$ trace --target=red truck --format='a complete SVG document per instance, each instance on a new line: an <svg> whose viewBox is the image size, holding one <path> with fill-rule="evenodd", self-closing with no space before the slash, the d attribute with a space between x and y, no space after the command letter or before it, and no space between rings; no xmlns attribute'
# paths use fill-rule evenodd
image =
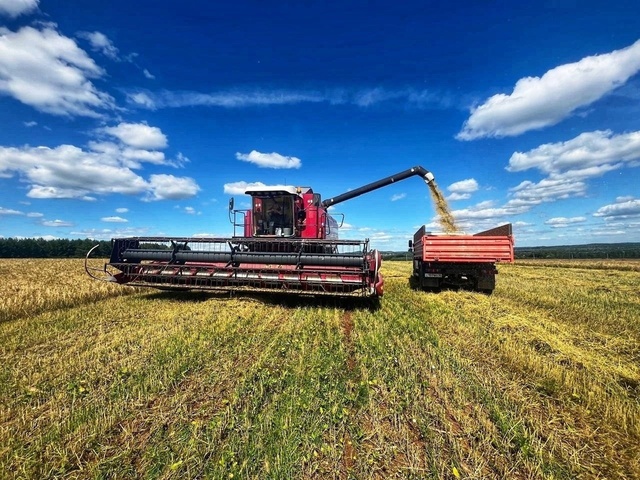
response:
<svg viewBox="0 0 640 480"><path fill-rule="evenodd" d="M415 233L413 241L409 241L409 247L413 252L413 275L412 282L416 287L426 290L439 291L443 286L464 287L491 294L495 287L496 263L512 263L514 259L514 241L511 223L472 235L452 234L433 235L425 231L424 225Z"/></svg>

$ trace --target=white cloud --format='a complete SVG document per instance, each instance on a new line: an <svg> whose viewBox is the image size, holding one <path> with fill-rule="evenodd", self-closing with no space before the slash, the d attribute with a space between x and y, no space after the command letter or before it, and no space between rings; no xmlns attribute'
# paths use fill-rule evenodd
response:
<svg viewBox="0 0 640 480"><path fill-rule="evenodd" d="M114 127L105 127L98 130L98 131L114 137L118 139L124 144L131 147L142 149L164 149L168 146L167 138L160 128L150 126L145 123L129 123L123 122Z"/></svg>
<svg viewBox="0 0 640 480"><path fill-rule="evenodd" d="M467 179L456 182L448 186L447 190L454 193L472 193L478 190L478 184L475 179L471 178L472 179Z"/></svg>
<svg viewBox="0 0 640 480"><path fill-rule="evenodd" d="M72 227L74 224L70 222L57 219L56 220L48 221L43 221L40 223L44 226L51 227Z"/></svg>
<svg viewBox="0 0 640 480"><path fill-rule="evenodd" d="M196 210L192 207L185 207L184 209L185 213L192 215L194 215L196 214Z"/></svg>
<svg viewBox="0 0 640 480"><path fill-rule="evenodd" d="M0 147L0 174L11 176L17 174L21 180L29 185L27 196L31 198L77 198L89 201L96 199L93 195L119 194L142 195L148 200L183 198L194 195L200 189L192 178L184 177L176 177L169 175L152 175L148 181L133 171L118 149L86 150L70 145L62 145L54 148L44 147Z"/></svg>
<svg viewBox="0 0 640 480"><path fill-rule="evenodd" d="M118 213L126 213L130 210L128 208L120 207L122 208L117 208L114 210Z"/></svg>
<svg viewBox="0 0 640 480"><path fill-rule="evenodd" d="M527 180L510 189L513 194L514 200L510 201L512 205L518 204L525 205L535 205L546 202L578 196L584 196L586 192L587 187L585 183L581 181L569 181L565 179L555 179L547 178L535 183Z"/></svg>
<svg viewBox="0 0 640 480"><path fill-rule="evenodd" d="M301 161L298 157L284 156L275 152L271 153L263 153L253 150L248 154L236 153L236 159L254 164L263 168L286 169L294 168L296 169L301 167Z"/></svg>
<svg viewBox="0 0 640 480"><path fill-rule="evenodd" d="M28 214L27 212L27 217L32 218L40 218L44 216L45 215L39 212L29 212Z"/></svg>
<svg viewBox="0 0 640 480"><path fill-rule="evenodd" d="M529 130L537 129L556 124L578 109L594 102L624 83L640 70L640 39L631 46L605 54L588 56L575 63L565 64L549 70L541 77L528 77L518 80L511 95L498 94L488 99L481 105L473 109L457 138L461 140L471 140L484 137L498 137L519 135Z"/></svg>
<svg viewBox="0 0 640 480"><path fill-rule="evenodd" d="M147 92L139 91L128 95L128 101L149 108L150 104L157 108L195 106L209 106L231 108L270 105L284 105L304 103L318 103L327 100L320 92L272 91L229 92L208 93L192 92L172 92L164 91L158 94Z"/></svg>
<svg viewBox="0 0 640 480"><path fill-rule="evenodd" d="M583 177L597 176L602 173L599 169L612 169L612 165L623 163L631 164L640 159L640 131L638 131L615 135L609 130L601 131L585 132L566 142L544 144L527 152L516 152L510 156L508 170L513 172L535 168L546 173L555 173L565 171L581 171Z"/></svg>
<svg viewBox="0 0 640 480"><path fill-rule="evenodd" d="M127 223L128 221L127 219L117 216L109 216L107 217L103 217L102 216L101 221L109 223Z"/></svg>
<svg viewBox="0 0 640 480"><path fill-rule="evenodd" d="M149 109L155 109L156 107L155 101L147 93L139 92L140 93L129 94L127 97L130 102Z"/></svg>
<svg viewBox="0 0 640 480"><path fill-rule="evenodd" d="M30 27L24 27L15 33L0 27L0 92L13 97L19 101L41 111L56 115L99 117L98 110L114 108L114 101L111 96L98 90L89 79L102 77L105 72L71 39L60 34L49 24L40 30Z"/></svg>
<svg viewBox="0 0 640 480"><path fill-rule="evenodd" d="M544 223L554 228L564 228L577 223L582 223L586 221L585 217L580 216L578 217L573 217L569 218L565 217L555 217L545 221Z"/></svg>
<svg viewBox="0 0 640 480"><path fill-rule="evenodd" d="M164 165L168 164L167 159L166 161L164 153L157 151L146 150L142 149L124 148L121 152L123 158L132 161L131 165L135 165L137 169L139 165L138 161L146 162L158 165Z"/></svg>
<svg viewBox="0 0 640 480"><path fill-rule="evenodd" d="M446 197L446 200L451 201L465 200L471 198L471 194L467 193L452 193Z"/></svg>
<svg viewBox="0 0 640 480"><path fill-rule="evenodd" d="M196 182L192 178L186 177L176 177L172 175L161 174L157 175L151 175L149 180L150 190L150 195L146 198L149 200L157 200L172 199L172 200L188 198L196 195L200 189Z"/></svg>
<svg viewBox="0 0 640 480"><path fill-rule="evenodd" d="M136 105L147 108L177 108L191 106L205 106L227 108L243 108L270 105L295 105L303 103L326 103L332 105L343 105L347 104L365 108L384 103L421 109L434 108L438 109L456 107L455 96L444 92L426 90L406 89L387 89L380 87L355 90L337 89L323 91L315 90L236 90L207 93L188 91L170 91L152 92L144 90L139 90L127 93L127 100Z"/></svg>
<svg viewBox="0 0 640 480"><path fill-rule="evenodd" d="M3 14L11 18L15 18L23 14L29 13L34 10L38 7L39 0L0 0L0 14Z"/></svg>
<svg viewBox="0 0 640 480"><path fill-rule="evenodd" d="M281 185L267 185L261 182L254 182L238 181L224 184L223 188L225 194L236 195L244 194L247 188L268 188L273 189L287 186Z"/></svg>
<svg viewBox="0 0 640 480"><path fill-rule="evenodd" d="M38 123L34 121L25 121L27 122L23 122L23 123L25 126L30 128L38 125Z"/></svg>
<svg viewBox="0 0 640 480"><path fill-rule="evenodd" d="M119 60L118 50L107 36L100 32L97 31L93 32L78 32L78 37L88 40L93 50L100 52L107 57L113 60Z"/></svg>
<svg viewBox="0 0 640 480"><path fill-rule="evenodd" d="M128 227L124 228L111 229L109 228L95 229L85 229L77 231L71 231L70 234L84 238L88 238L98 240L108 240L112 238L140 236L148 235L148 230L145 228L137 228Z"/></svg>
<svg viewBox="0 0 640 480"><path fill-rule="evenodd" d="M467 179L456 182L448 186L446 190L453 192L445 198L449 201L465 200L471 198L471 194L477 191L479 187L477 181L472 178L471 179Z"/></svg>
<svg viewBox="0 0 640 480"><path fill-rule="evenodd" d="M455 210L451 212L457 222L465 223L463 222L482 220L489 220L516 215L526 212L529 208L529 206L523 205L515 205L508 203L500 207L496 207L492 201L485 201L471 207L463 209Z"/></svg>
<svg viewBox="0 0 640 480"><path fill-rule="evenodd" d="M583 133L568 141L542 145L527 152L516 152L511 156L507 170L512 172L526 170L534 168L549 175L536 183L527 180L510 189L512 200L508 203L535 205L545 202L587 195L587 180L624 167L635 167L640 165L640 132L632 132L613 136L612 131L596 131Z"/></svg>
<svg viewBox="0 0 640 480"><path fill-rule="evenodd" d="M20 211L11 209L7 209L2 207L0 207L0 215L23 215L24 213Z"/></svg>
<svg viewBox="0 0 640 480"><path fill-rule="evenodd" d="M148 79L155 79L155 76L148 71L147 69L143 69L143 72L144 76Z"/></svg>
<svg viewBox="0 0 640 480"><path fill-rule="evenodd" d="M604 217L605 219L624 218L640 216L640 199L628 199L628 197L624 197L620 199L617 199L616 203L603 206L598 209L593 215L597 217Z"/></svg>
<svg viewBox="0 0 640 480"><path fill-rule="evenodd" d="M391 201L395 202L396 201L403 199L406 197L406 193L401 193L399 194L395 194L391 197Z"/></svg>

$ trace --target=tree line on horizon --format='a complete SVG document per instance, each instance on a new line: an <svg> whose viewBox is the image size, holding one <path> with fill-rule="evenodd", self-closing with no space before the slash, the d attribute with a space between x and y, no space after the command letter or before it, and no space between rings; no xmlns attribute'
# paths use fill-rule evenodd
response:
<svg viewBox="0 0 640 480"><path fill-rule="evenodd" d="M99 245L92 257L109 257L111 252L111 242L88 239L55 239L49 240L41 238L0 238L0 258L81 258L86 256L87 252L97 245Z"/></svg>

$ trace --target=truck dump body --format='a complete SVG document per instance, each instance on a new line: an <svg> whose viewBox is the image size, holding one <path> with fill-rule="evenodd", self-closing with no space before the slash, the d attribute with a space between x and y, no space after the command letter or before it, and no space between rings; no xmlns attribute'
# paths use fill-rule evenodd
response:
<svg viewBox="0 0 640 480"><path fill-rule="evenodd" d="M436 235L426 234L424 225L414 236L414 258L418 258L425 262L433 262L496 263L501 262L512 263L514 258L514 250L513 237L509 235L496 236L482 235Z"/></svg>
<svg viewBox="0 0 640 480"><path fill-rule="evenodd" d="M512 263L514 259L514 242L511 225L508 224L473 235L433 235L425 232L425 226L421 227L415 234L412 244L414 263L413 275L417 280L420 287L426 289L439 289L444 285L465 286L487 293L491 293L495 287L496 263Z"/></svg>

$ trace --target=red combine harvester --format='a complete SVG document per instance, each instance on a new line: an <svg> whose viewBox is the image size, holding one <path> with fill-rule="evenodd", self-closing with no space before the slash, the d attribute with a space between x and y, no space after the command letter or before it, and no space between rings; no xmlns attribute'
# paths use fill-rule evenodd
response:
<svg viewBox="0 0 640 480"><path fill-rule="evenodd" d="M103 269L89 268L88 260L95 247L87 255L84 268L92 278L123 284L168 289L187 290L244 289L377 298L383 295L383 279L380 273L381 255L377 250L369 248L369 240L338 240L338 223L327 211L329 207L412 176L421 176L428 185L435 177L424 168L418 166L323 201L308 187L278 187L248 188L245 193L252 197L252 208L248 210L233 210L233 198L229 203L229 217L234 226L234 237L228 238L135 237L113 239L110 259ZM236 236L237 227L241 232L241 236Z"/></svg>
<svg viewBox="0 0 640 480"><path fill-rule="evenodd" d="M460 286L474 289L489 294L493 292L495 285L496 263L512 263L514 259L514 241L511 223L472 235L433 235L426 232L424 225L415 233L413 241L409 241L409 247L413 252L413 281L419 288L438 291L442 286Z"/></svg>

